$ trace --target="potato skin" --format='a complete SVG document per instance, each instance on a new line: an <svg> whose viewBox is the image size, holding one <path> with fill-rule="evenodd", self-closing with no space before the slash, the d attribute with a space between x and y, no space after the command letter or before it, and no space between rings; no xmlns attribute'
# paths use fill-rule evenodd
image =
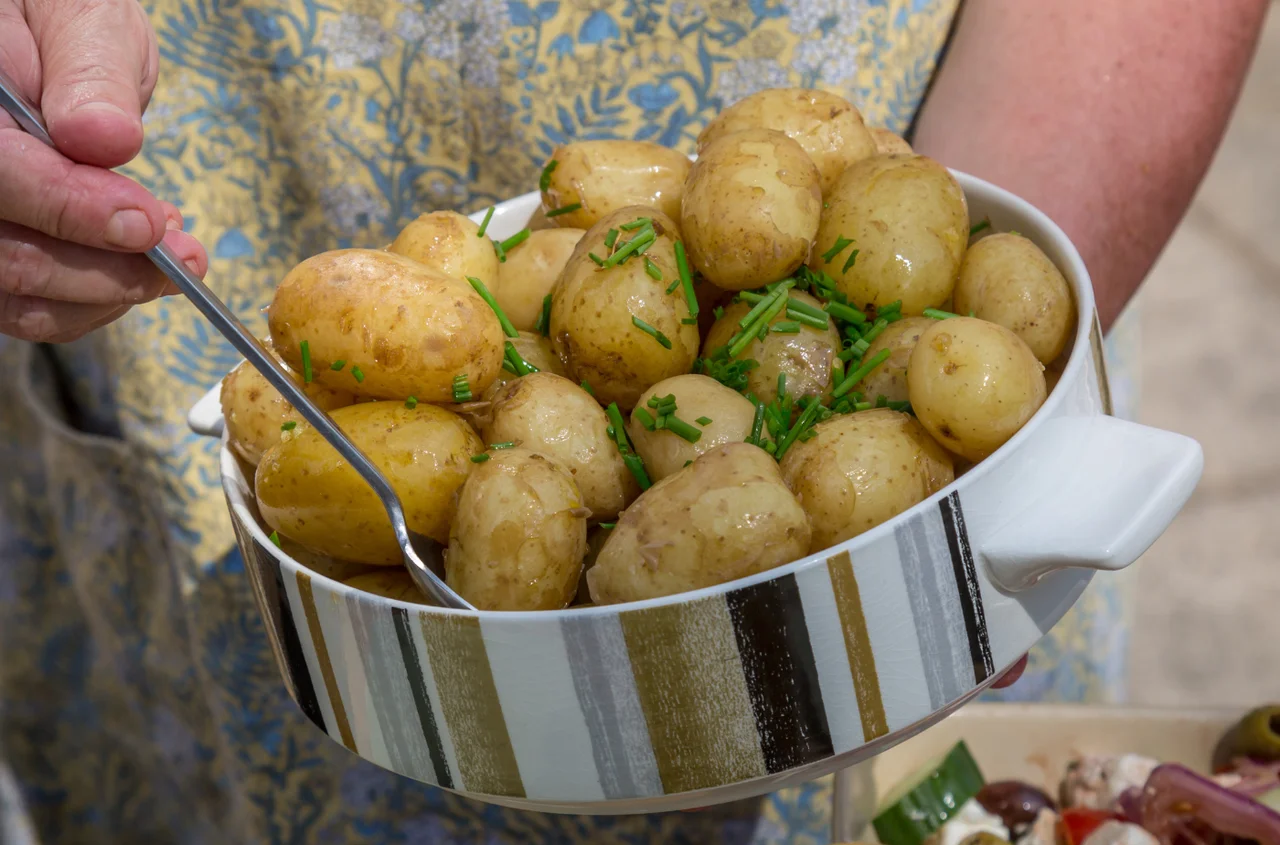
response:
<svg viewBox="0 0 1280 845"><path fill-rule="evenodd" d="M725 290L745 290L781 279L798 269L806 261L822 215L821 176L803 147L783 133L768 129L752 129L722 136L706 146L690 173L681 211L681 226L690 263L709 281Z"/></svg>
<svg viewBox="0 0 1280 845"><path fill-rule="evenodd" d="M459 493L458 512L452 526L446 564L447 584L480 610L548 610L566 608L576 594L587 543L587 510L583 507L581 492L568 470L548 457L526 449L516 448L491 451L490 459L476 466Z"/></svg>
<svg viewBox="0 0 1280 845"><path fill-rule="evenodd" d="M550 158L557 163L550 175L549 186L542 194L542 208L544 212L578 203L581 209L554 217L549 221L558 227L588 229L621 208L638 205L656 208L672 219L679 219L680 205L691 164L687 157L675 150L650 142L626 140L594 140L574 142L558 147Z"/></svg>
<svg viewBox="0 0 1280 845"><path fill-rule="evenodd" d="M870 401L875 401L879 395L883 395L890 401L908 401L907 371L912 351L923 332L933 326L936 321L927 317L905 317L890 324L870 345L861 360L870 360L885 349L890 350L890 357L862 380L856 388Z"/></svg>
<svg viewBox="0 0 1280 845"><path fill-rule="evenodd" d="M239 456L255 467L267 449L279 442L282 431L281 426L290 420L302 420L293 406L247 361L242 361L223 380L220 397L229 445ZM293 379L322 410L327 411L355 403L355 397L348 391L331 389L315 382L306 385L299 375L289 370ZM264 345L276 360L288 369L268 339Z"/></svg>
<svg viewBox="0 0 1280 845"><path fill-rule="evenodd" d="M876 154L885 155L913 155L914 151L908 142L900 136L890 130L879 127L871 127L870 131L876 147Z"/></svg>
<svg viewBox="0 0 1280 845"><path fill-rule="evenodd" d="M530 332L520 331L518 337L509 340L527 362L537 367L539 371L565 377L564 364L555 353L549 338ZM482 399L488 401L507 383L516 379L517 375L503 368L497 377L481 395Z"/></svg>
<svg viewBox="0 0 1280 845"><path fill-rule="evenodd" d="M951 457L911 415L884 408L836 416L814 427L815 437L792 446L779 465L784 479L810 517L813 531L809 552L816 552L857 536L921 502L955 479Z"/></svg>
<svg viewBox="0 0 1280 845"><path fill-rule="evenodd" d="M796 398L811 395L822 395L832 388L834 360L841 347L841 339L833 323L826 329L818 329L802 324L799 332L794 334L769 333L764 340L753 339L739 356L738 360L755 359L760 365L749 371L747 390L767 404L776 399L778 375L785 372L787 393ZM738 322L750 311L751 304L739 302L728 306L708 334L701 355L707 357L727 343L739 329ZM817 307L821 306L817 299L804 292L790 291L790 297ZM771 326L789 319L784 311L771 322Z"/></svg>
<svg viewBox="0 0 1280 845"><path fill-rule="evenodd" d="M385 568L350 577L341 581L345 585L369 594L413 604L431 605L435 603L420 590L407 570Z"/></svg>
<svg viewBox="0 0 1280 845"><path fill-rule="evenodd" d="M822 193L826 194L848 166L876 153L875 142L859 111L845 99L826 91L800 88L780 88L760 91L743 99L721 112L698 136L699 155L711 144L726 135L749 129L770 129L785 133L804 149L820 172Z"/></svg>
<svg viewBox="0 0 1280 845"><path fill-rule="evenodd" d="M345 560L374 565L401 565L403 556L381 502L359 474L309 425L302 423L263 456L255 477L255 489L261 514L267 525L309 549ZM385 475L402 500L409 528L445 544L455 510L454 495L472 469L471 456L482 452L485 446L466 423L451 412L422 402L412 409L398 401L361 403L332 411L331 418Z"/></svg>
<svg viewBox="0 0 1280 845"><path fill-rule="evenodd" d="M956 317L942 320L924 332L913 351L908 369L909 399L917 417L934 438L947 449L975 463L987 457L1014 435L1037 411L1047 396L1044 368L1024 342L1007 328L975 318Z"/></svg>
<svg viewBox="0 0 1280 845"><path fill-rule="evenodd" d="M609 604L653 598L716 585L777 567L805 555L812 535L807 515L782 481L776 462L766 453L751 444L737 443L723 445L701 456L693 464L655 484L623 513L587 575L590 596L595 604Z"/></svg>
<svg viewBox="0 0 1280 845"><path fill-rule="evenodd" d="M468 218L454 211L434 211L420 216L403 229L387 250L419 262L438 272L465 282L468 276L478 278L490 285L496 280L500 266L491 239L477 235L480 227Z"/></svg>
<svg viewBox="0 0 1280 845"><path fill-rule="evenodd" d="M503 334L495 314L468 283L433 271L415 260L380 250L350 249L322 253L300 263L281 281L268 312L272 340L284 360L296 371L301 365L300 341L308 340L316 382L366 398L402 399L411 396L427 402L452 402L452 379L465 372L474 393L480 392L497 377L503 356ZM329 369L334 361L346 362L341 371ZM364 373L359 383L353 375L355 365Z"/></svg>
<svg viewBox="0 0 1280 845"><path fill-rule="evenodd" d="M495 284L491 289L498 303L518 331L533 332L542 309L543 300L551 291L585 231L579 229L557 228L533 232L526 241L508 252L506 262L499 264Z"/></svg>
<svg viewBox="0 0 1280 845"><path fill-rule="evenodd" d="M1061 354L1074 330L1076 317L1074 300L1067 280L1049 258L1029 239L1013 233L995 233L982 238L968 248L959 272L954 294L955 312L974 316L1007 327L1022 339L1042 363L1048 365Z"/></svg>
<svg viewBox="0 0 1280 845"><path fill-rule="evenodd" d="M743 442L751 432L755 409L753 404L742 395L706 375L687 374L664 380L645 391L636 407L648 409L645 404L650 397L674 396L677 404L676 416L700 431L698 442L692 443L668 430L647 431L639 422L634 410L628 430L636 451L643 460L650 479L655 482L684 469L686 463L719 446L733 442ZM701 418L708 418L712 421L704 426L695 421Z"/></svg>
<svg viewBox="0 0 1280 845"><path fill-rule="evenodd" d="M969 218L963 191L945 167L924 156L875 156L850 166L829 196L809 262L810 268L828 273L855 307L883 306L901 299L903 315L920 315L925 308L941 306L950 297L969 236ZM853 241L829 262L823 258L842 237ZM848 259L854 248L859 252L851 266Z"/></svg>
<svg viewBox="0 0 1280 845"><path fill-rule="evenodd" d="M554 290L550 326L552 343L573 382L587 381L602 406L614 402L629 411L645 388L663 379L689 372L696 356L700 339L697 326L681 322L691 316L689 306L680 287L667 294L666 287L679 275L673 247L677 236L674 222L654 208L627 207L605 217L582 237ZM607 269L598 267L588 256L591 252L602 258L610 253L603 243L609 230L643 217L651 218L658 237L641 259L633 258ZM633 317L647 323L670 339L670 350L634 324ZM658 269L661 279L654 279L646 272L648 258Z"/></svg>
<svg viewBox="0 0 1280 845"><path fill-rule="evenodd" d="M596 401L576 384L562 377L545 372L531 374L507 383L492 399L489 422L482 429L485 443L513 442L517 445L548 456L566 468L577 482L586 507L592 511L592 520L610 521L639 494L638 485L626 467L613 440L607 434L609 417Z"/></svg>

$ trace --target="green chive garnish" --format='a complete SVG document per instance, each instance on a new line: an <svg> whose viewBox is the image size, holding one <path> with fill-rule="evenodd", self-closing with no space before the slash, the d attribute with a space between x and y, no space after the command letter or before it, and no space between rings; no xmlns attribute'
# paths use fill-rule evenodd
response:
<svg viewBox="0 0 1280 845"><path fill-rule="evenodd" d="M598 266L602 267L605 265L605 261L598 256L593 252L588 254L590 259L594 261Z"/></svg>
<svg viewBox="0 0 1280 845"><path fill-rule="evenodd" d="M489 444L489 449L494 450L500 450L513 448L515 445L515 441L506 441L504 442Z"/></svg>
<svg viewBox="0 0 1280 845"><path fill-rule="evenodd" d="M625 453L631 449L625 433L625 424L616 402L612 402L606 409L606 413L610 420L614 431L612 435L619 450Z"/></svg>
<svg viewBox="0 0 1280 845"><path fill-rule="evenodd" d="M564 206L548 211L545 216L549 219L574 212L581 209L582 207L581 203L574 203L569 205Z"/></svg>
<svg viewBox="0 0 1280 845"><path fill-rule="evenodd" d="M764 422L765 410L764 404L757 399L754 401L755 407L755 413L753 421L751 433L747 441L755 445L760 446L760 439Z"/></svg>
<svg viewBox="0 0 1280 845"><path fill-rule="evenodd" d="M303 372L304 383L310 384L313 379L313 372L311 355L308 341L304 340L300 342L300 348Z"/></svg>
<svg viewBox="0 0 1280 845"><path fill-rule="evenodd" d="M774 333L799 333L801 326L799 322L793 321L783 321L774 325L770 330Z"/></svg>
<svg viewBox="0 0 1280 845"><path fill-rule="evenodd" d="M545 336L549 336L550 330L550 316L552 304L552 295L548 294L544 297L541 311L535 325L535 331Z"/></svg>
<svg viewBox="0 0 1280 845"><path fill-rule="evenodd" d="M834 245L826 252L821 255L825 263L829 263L846 248L854 242L852 240L839 235Z"/></svg>
<svg viewBox="0 0 1280 845"><path fill-rule="evenodd" d="M505 253L527 240L531 233L530 229L526 228L500 243L501 255L505 256Z"/></svg>
<svg viewBox="0 0 1280 845"><path fill-rule="evenodd" d="M841 272L846 273L854 266L857 257L859 253L859 249L854 249L850 254L843 267Z"/></svg>
<svg viewBox="0 0 1280 845"><path fill-rule="evenodd" d="M643 461L640 456L632 453L624 455L623 459L626 466L636 480L641 490L644 491L651 487L651 482L647 474Z"/></svg>
<svg viewBox="0 0 1280 845"><path fill-rule="evenodd" d="M853 405L853 410L856 412L864 411L872 409L873 407L872 403L868 402L858 402Z"/></svg>
<svg viewBox="0 0 1280 845"><path fill-rule="evenodd" d="M482 463L490 459L490 455L487 453L482 453L475 455L471 456L470 460L474 463Z"/></svg>
<svg viewBox="0 0 1280 845"><path fill-rule="evenodd" d="M717 320L721 319L724 315L724 310L722 306L716 306L713 310L713 317Z"/></svg>
<svg viewBox="0 0 1280 845"><path fill-rule="evenodd" d="M610 530L616 527L616 523L599 523L598 527L603 529Z"/></svg>
<svg viewBox="0 0 1280 845"><path fill-rule="evenodd" d="M890 349L882 350L851 373L833 390L832 397L838 398L846 394L859 382L890 357Z"/></svg>
<svg viewBox="0 0 1280 845"><path fill-rule="evenodd" d="M880 316L875 322L867 331L858 343L860 344L864 343L868 345L880 335L888 325L888 320ZM864 353L867 347L862 347Z"/></svg>
<svg viewBox="0 0 1280 845"><path fill-rule="evenodd" d="M541 174L539 184L540 191L545 192L549 190L552 175L558 164L558 160L552 159L544 167Z"/></svg>
<svg viewBox="0 0 1280 845"><path fill-rule="evenodd" d="M660 331L648 323L633 315L632 320L633 325L653 337L666 349L672 349L672 342Z"/></svg>
<svg viewBox="0 0 1280 845"><path fill-rule="evenodd" d="M685 296L691 315L695 318L699 313L699 307L696 295L694 291L693 281L686 254L682 241L676 241L674 248L680 282L684 289Z"/></svg>
<svg viewBox="0 0 1280 845"><path fill-rule="evenodd" d="M491 241L492 245L500 263L505 263L506 259L506 255L501 243L495 241Z"/></svg>
<svg viewBox="0 0 1280 845"><path fill-rule="evenodd" d="M701 416L694 421L701 426L705 426L710 424L714 421L712 419L705 416Z"/></svg>
<svg viewBox="0 0 1280 845"><path fill-rule="evenodd" d="M836 302L832 301L826 303L824 307L825 311L838 320L856 325L864 324L867 319L864 313L859 310Z"/></svg>
<svg viewBox="0 0 1280 845"><path fill-rule="evenodd" d="M765 329L779 313L785 309L787 301L787 291L796 284L794 279L788 279L778 286L766 301L759 302L748 316L755 315L751 324L746 326L741 320L739 324L744 326L744 330L732 340L729 346L729 358L736 358L759 333L761 329Z"/></svg>
<svg viewBox="0 0 1280 845"><path fill-rule="evenodd" d="M415 409L418 403L417 397L409 396L405 402L405 407L411 410Z"/></svg>
<svg viewBox="0 0 1280 845"><path fill-rule="evenodd" d="M454 377L452 384L452 392L455 403L461 403L471 401L473 397L469 384L467 373L462 373Z"/></svg>
<svg viewBox="0 0 1280 845"><path fill-rule="evenodd" d="M591 396L595 396L594 392L592 388L587 380L583 379L580 383L580 387Z"/></svg>
<svg viewBox="0 0 1280 845"><path fill-rule="evenodd" d="M655 421L652 415L648 411L643 408L636 408L633 412L633 416L637 419L646 430L651 431L655 430Z"/></svg>
<svg viewBox="0 0 1280 845"><path fill-rule="evenodd" d="M488 226L495 212L495 206L491 206L487 211L477 232L477 237L483 237L485 234Z"/></svg>
<svg viewBox="0 0 1280 845"><path fill-rule="evenodd" d="M656 235L651 228L638 233L630 240L611 255L602 265L606 268L612 267L622 263L633 254L650 244L656 239Z"/></svg>
<svg viewBox="0 0 1280 845"><path fill-rule="evenodd" d="M617 229L611 228L606 235L604 243L605 247L611 249L615 244L619 234L619 230Z"/></svg>
<svg viewBox="0 0 1280 845"><path fill-rule="evenodd" d="M693 462L693 461L694 460L690 459L683 464L682 468L690 466Z"/></svg>
<svg viewBox="0 0 1280 845"><path fill-rule="evenodd" d="M788 310L789 316L793 314L802 314L822 321L824 326L826 325L827 315L822 309L818 307L791 297L788 301Z"/></svg>
<svg viewBox="0 0 1280 845"><path fill-rule="evenodd" d="M806 432L813 424L822 406L820 402L814 401L808 405L778 445L774 454L776 459L781 460L787 451L800 435Z"/></svg>
<svg viewBox="0 0 1280 845"><path fill-rule="evenodd" d="M492 294L482 281L474 277L466 277L470 284L495 313L505 335L510 338L518 337L518 333Z"/></svg>
<svg viewBox="0 0 1280 845"><path fill-rule="evenodd" d="M511 342L507 341L504 346L505 358L504 367L507 368L516 375L522 377L533 372L539 372L538 368L527 361L522 357ZM506 367L509 362L510 366Z"/></svg>
<svg viewBox="0 0 1280 845"><path fill-rule="evenodd" d="M269 537L272 543L278 547L282 545L277 531L273 531Z"/></svg>
<svg viewBox="0 0 1280 845"><path fill-rule="evenodd" d="M909 401L904 400L902 401L891 401L887 403L887 407L896 411L908 413L913 413L913 410Z"/></svg>
<svg viewBox="0 0 1280 845"><path fill-rule="evenodd" d="M926 308L923 312L923 316L938 320L941 320L957 317L960 315L938 309L930 308Z"/></svg>
<svg viewBox="0 0 1280 845"><path fill-rule="evenodd" d="M653 223L651 218L644 217L642 218L638 218L630 223L624 224L619 227L622 231L632 231L637 230Z"/></svg>
<svg viewBox="0 0 1280 845"><path fill-rule="evenodd" d="M353 365L350 371L357 383L362 383L364 380L364 373L358 365Z"/></svg>
<svg viewBox="0 0 1280 845"><path fill-rule="evenodd" d="M290 431L296 428L297 422L291 420L284 422L281 426L281 431Z"/></svg>
<svg viewBox="0 0 1280 845"><path fill-rule="evenodd" d="M701 431L688 423L673 415L665 415L665 428L675 434L681 437L691 443L695 443L701 438Z"/></svg>
<svg viewBox="0 0 1280 845"><path fill-rule="evenodd" d="M653 279L660 281L662 280L662 274L660 268L649 258L645 256L645 271ZM671 293L678 284L678 279L667 289L667 293Z"/></svg>
<svg viewBox="0 0 1280 845"><path fill-rule="evenodd" d="M970 235L971 239L975 235L983 231L991 226L989 218L987 218L972 226L970 230Z"/></svg>
<svg viewBox="0 0 1280 845"><path fill-rule="evenodd" d="M697 325L698 321L696 317L690 317L688 318L684 318L680 321L682 325Z"/></svg>
<svg viewBox="0 0 1280 845"><path fill-rule="evenodd" d="M344 368L346 364L346 360L336 360L330 366L331 371L340 371Z"/></svg>

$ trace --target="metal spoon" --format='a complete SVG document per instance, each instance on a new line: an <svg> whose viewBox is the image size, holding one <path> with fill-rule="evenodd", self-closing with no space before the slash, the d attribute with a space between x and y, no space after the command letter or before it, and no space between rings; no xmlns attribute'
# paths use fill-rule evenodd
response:
<svg viewBox="0 0 1280 845"><path fill-rule="evenodd" d="M162 243L147 252L147 256L195 305L201 312L235 347L301 414L371 486L385 507L403 554L408 571L420 588L441 605L453 608L475 610L444 582L443 549L438 542L409 529L400 499L385 477L376 467L305 393L217 296ZM47 145L54 145L38 109L21 94L12 80L0 69L0 104L26 132Z"/></svg>

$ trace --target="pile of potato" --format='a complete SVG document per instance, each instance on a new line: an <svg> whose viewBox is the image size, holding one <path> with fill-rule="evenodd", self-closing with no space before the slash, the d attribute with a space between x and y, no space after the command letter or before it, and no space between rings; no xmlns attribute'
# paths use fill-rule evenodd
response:
<svg viewBox="0 0 1280 845"><path fill-rule="evenodd" d="M784 88L761 92L724 111L702 132L697 161L644 141L584 141L558 148L541 174L542 205L527 229L499 243L463 215L442 210L420 216L385 249L342 249L307 258L282 280L268 312L274 353L387 476L404 501L410 528L446 544L447 583L480 609L523 610L633 601L711 586L784 564L868 531L938 491L1016 434L1046 398L1046 370L1062 360L1078 315L1062 272L1027 238L971 225L964 195L950 172L887 131L867 128L854 106L827 92ZM242 364L224 382L222 398L230 445L253 466L261 518L306 562L372 593L423 600L402 568L400 553L381 505L356 472L252 369Z"/></svg>

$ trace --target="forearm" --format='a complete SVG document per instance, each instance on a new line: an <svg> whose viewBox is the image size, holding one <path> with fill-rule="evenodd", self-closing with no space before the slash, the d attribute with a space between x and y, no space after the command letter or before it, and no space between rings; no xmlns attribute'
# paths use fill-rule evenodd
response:
<svg viewBox="0 0 1280 845"><path fill-rule="evenodd" d="M1114 320L1142 281L1185 211L1219 143L1245 75L1268 3L1256 0L967 0L947 57L921 113L913 143L917 151L999 185L1029 200L1050 215L1077 244L1091 273L1104 328Z"/></svg>

